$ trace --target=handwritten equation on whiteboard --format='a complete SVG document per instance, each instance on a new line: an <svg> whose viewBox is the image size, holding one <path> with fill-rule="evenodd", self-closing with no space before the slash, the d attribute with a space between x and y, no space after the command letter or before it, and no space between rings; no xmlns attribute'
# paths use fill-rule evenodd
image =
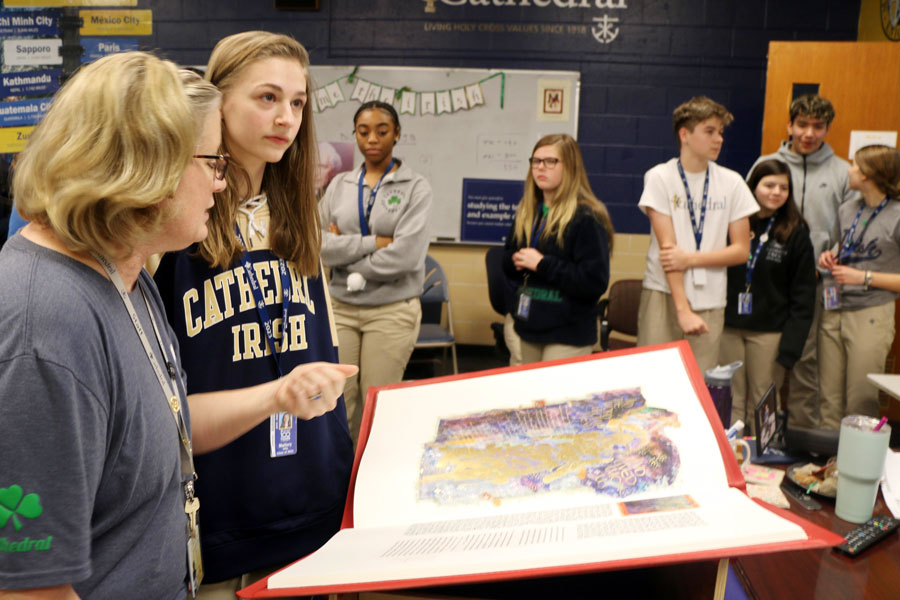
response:
<svg viewBox="0 0 900 600"><path fill-rule="evenodd" d="M504 172L517 173L526 173L528 168L526 161L530 154L531 144L527 136L523 134L483 134L478 136L477 143L477 160L479 165L489 165L495 168L500 167Z"/></svg>

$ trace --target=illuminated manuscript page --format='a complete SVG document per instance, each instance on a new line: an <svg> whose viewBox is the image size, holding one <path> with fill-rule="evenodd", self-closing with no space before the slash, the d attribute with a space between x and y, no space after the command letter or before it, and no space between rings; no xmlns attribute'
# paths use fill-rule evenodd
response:
<svg viewBox="0 0 900 600"><path fill-rule="evenodd" d="M665 434L677 447L681 456L681 467L676 482L664 493L668 495L707 488L722 489L728 486L723 462L707 418L691 385L677 349L672 349L496 375L380 392L372 429L357 477L354 513L354 527L366 527L496 514L500 511L528 511L596 503L617 499L600 497L592 490L539 494L529 498L505 498L499 507L487 501L472 505L448 506L417 500L416 489L424 445L434 439L440 419L481 412L489 409L526 407L543 399L549 404L582 397L591 392L633 388L640 388L649 406L667 409L678 414L679 428L665 428Z"/></svg>

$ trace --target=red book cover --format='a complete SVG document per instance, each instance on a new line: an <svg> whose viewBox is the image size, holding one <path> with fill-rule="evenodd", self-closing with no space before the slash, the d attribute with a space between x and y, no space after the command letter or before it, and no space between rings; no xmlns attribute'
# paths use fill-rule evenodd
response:
<svg viewBox="0 0 900 600"><path fill-rule="evenodd" d="M576 574L717 559L751 554L829 547L843 542L843 538L787 512L747 498L743 478L687 341L399 384L369 389L341 531L325 547L238 593L249 598L388 590Z"/></svg>

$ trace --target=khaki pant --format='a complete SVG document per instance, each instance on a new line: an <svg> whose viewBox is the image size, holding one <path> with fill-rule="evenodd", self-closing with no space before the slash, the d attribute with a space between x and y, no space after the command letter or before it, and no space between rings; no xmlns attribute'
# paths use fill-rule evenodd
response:
<svg viewBox="0 0 900 600"><path fill-rule="evenodd" d="M792 427L816 428L820 422L819 404L819 372L817 342L824 309L822 302L823 287L821 281L817 286L814 316L807 338L800 357L789 372L788 415L788 424Z"/></svg>
<svg viewBox="0 0 900 600"><path fill-rule="evenodd" d="M718 358L720 341L724 324L724 308L695 311L706 323L709 328L709 333L696 336L686 336L678 325L676 308L670 294L654 290L643 289L641 293L638 317L638 325L637 346L654 345L686 339L689 343L697 363L702 373L716 366Z"/></svg>
<svg viewBox="0 0 900 600"><path fill-rule="evenodd" d="M732 382L732 399L731 425L738 420L745 422L744 435L755 435L755 409L757 404L772 383L779 389L784 377L784 368L776 362L781 336L781 332L763 332L725 327L720 341L719 364L725 365L740 360L744 365L734 374Z"/></svg>
<svg viewBox="0 0 900 600"><path fill-rule="evenodd" d="M237 600L236 592L241 589L248 586L281 569L284 565L253 571L234 578L211 584L201 583L197 597L198 600Z"/></svg>
<svg viewBox="0 0 900 600"><path fill-rule="evenodd" d="M507 313L504 320L504 340L509 351L510 355L510 366L515 366L523 364L521 347L522 341L518 334L514 331L514 317L509 313Z"/></svg>
<svg viewBox="0 0 900 600"><path fill-rule="evenodd" d="M576 346L552 343L548 344L533 343L521 339L521 353L522 363L529 363L588 355L592 352L594 346Z"/></svg>
<svg viewBox="0 0 900 600"><path fill-rule="evenodd" d="M838 429L843 416L850 414L861 414L877 418L880 409L877 388L867 380L867 373L883 373L886 359L894 339L894 302L856 310L824 311L818 339L818 354L821 407L821 428Z"/></svg>
<svg viewBox="0 0 900 600"><path fill-rule="evenodd" d="M418 297L402 301L373 307L351 305L335 300L333 308L339 343L339 358L341 363L360 366L359 375L346 379L344 396L351 436L355 444L358 438L366 393L369 387L400 382L419 333L421 318L421 305Z"/></svg>

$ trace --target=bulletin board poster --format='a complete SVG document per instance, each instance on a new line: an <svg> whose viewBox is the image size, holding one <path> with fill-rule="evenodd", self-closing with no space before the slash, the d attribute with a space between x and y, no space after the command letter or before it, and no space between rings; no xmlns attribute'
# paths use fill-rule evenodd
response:
<svg viewBox="0 0 900 600"><path fill-rule="evenodd" d="M503 244L514 220L517 205L523 195L524 185L522 181L513 181L474 179L463 179L463 201L460 234L460 241L490 244Z"/></svg>

